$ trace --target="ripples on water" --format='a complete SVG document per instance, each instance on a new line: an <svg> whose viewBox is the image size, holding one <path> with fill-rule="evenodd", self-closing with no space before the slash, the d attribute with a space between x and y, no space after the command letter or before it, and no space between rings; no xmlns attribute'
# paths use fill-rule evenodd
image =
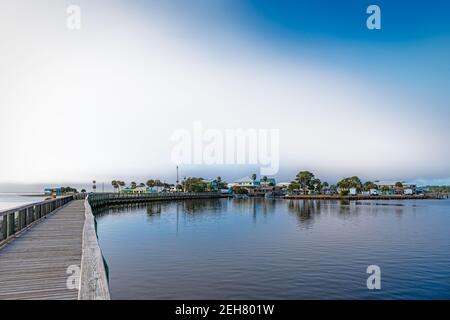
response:
<svg viewBox="0 0 450 320"><path fill-rule="evenodd" d="M110 287L114 299L450 299L450 200L359 201L355 202L251 199L216 199L153 203L146 205L109 208L97 214L99 240L110 271ZM382 290L370 292L366 286L366 267L373 264L381 266Z"/></svg>

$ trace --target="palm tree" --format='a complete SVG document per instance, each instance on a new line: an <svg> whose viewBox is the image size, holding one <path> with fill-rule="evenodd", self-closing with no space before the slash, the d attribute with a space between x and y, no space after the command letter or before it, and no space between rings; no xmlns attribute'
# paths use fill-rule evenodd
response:
<svg viewBox="0 0 450 320"><path fill-rule="evenodd" d="M254 172L252 175L252 180L255 181L256 181L257 176Z"/></svg>
<svg viewBox="0 0 450 320"><path fill-rule="evenodd" d="M118 181L114 180L111 182L112 187L113 185L114 191L115 192L118 187Z"/></svg>

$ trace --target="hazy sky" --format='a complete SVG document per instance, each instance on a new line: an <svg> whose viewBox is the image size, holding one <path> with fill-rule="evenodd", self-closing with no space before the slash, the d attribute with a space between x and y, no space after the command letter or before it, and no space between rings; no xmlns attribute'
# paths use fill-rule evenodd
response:
<svg viewBox="0 0 450 320"><path fill-rule="evenodd" d="M255 0L191 1L3 0L0 14L0 183L84 183L92 180L107 181L116 179L144 181L148 178L175 180L175 164L171 163L172 133L181 127L191 131L195 121L201 121L205 127L220 130L237 128L280 129L280 165L279 180L289 180L301 169L311 170L324 180L334 180L346 175L358 175L365 179L382 179L450 183L450 26L449 1L376 1L381 8L382 30L367 30L366 23L368 1L276 1ZM181 176L199 175L208 178L220 175L229 181L254 172L257 166L181 166ZM68 4L80 5L81 11L81 30L69 30L66 25Z"/></svg>

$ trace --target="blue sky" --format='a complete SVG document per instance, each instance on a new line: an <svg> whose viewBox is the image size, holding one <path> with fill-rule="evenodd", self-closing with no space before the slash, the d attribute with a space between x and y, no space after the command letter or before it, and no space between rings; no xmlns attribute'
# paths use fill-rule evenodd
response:
<svg viewBox="0 0 450 320"><path fill-rule="evenodd" d="M18 157L1 159L0 183L22 183L108 181L112 179L143 180L147 177L174 180L174 164L170 162L171 134L179 128L191 129L195 120L220 131L229 128L277 128L281 134L279 180L290 180L298 170L307 169L332 182L343 176L356 174L364 179L399 180L450 183L450 143L448 125L450 117L450 3L446 1L281 1L252 0L136 1L114 0L43 1L7 0L3 7L4 16L0 21L0 35L3 40L0 81L0 149ZM256 171L255 166L184 166L184 175L215 176L219 173L230 181ZM76 3L82 8L82 30L68 32L65 23L67 5ZM371 3L381 7L381 30L368 30L366 9ZM53 135L59 131L87 137L103 137L101 146L76 139L68 146L64 135ZM59 148L47 152L40 146L49 136ZM36 155L31 161L29 152Z"/></svg>
<svg viewBox="0 0 450 320"><path fill-rule="evenodd" d="M256 50L271 52L281 58L289 57L293 59L315 59L326 65L341 66L350 71L364 72L381 81L390 82L396 87L415 94L420 98L435 99L443 111L448 111L450 72L450 59L445 58L450 55L450 2L442 0L420 1L372 1L350 0L340 1L250 0L206 1L188 1L137 1L150 16L157 10L171 19L177 20L181 29L188 30L193 37L203 38L224 50L220 45L221 34L228 32L237 38L245 38L248 44ZM381 7L382 29L370 31L366 27L366 9L371 3Z"/></svg>

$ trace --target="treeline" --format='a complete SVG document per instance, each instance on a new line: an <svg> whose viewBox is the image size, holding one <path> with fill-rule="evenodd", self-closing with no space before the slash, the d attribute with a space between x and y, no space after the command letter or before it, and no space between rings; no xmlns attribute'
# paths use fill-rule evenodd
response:
<svg viewBox="0 0 450 320"><path fill-rule="evenodd" d="M357 192L368 191L379 188L377 184L371 181L367 181L362 183L361 179L357 176L346 177L342 179L335 184L331 185L325 181L323 182L315 176L312 172L306 171L300 171L288 187L289 192L293 192L298 191L304 194L309 193L322 193L322 191L335 192L339 191L343 195L348 194L350 189L355 188ZM396 182L395 187L399 189L403 189L403 184L400 182ZM380 190L384 192L389 190L389 186L382 186Z"/></svg>
<svg viewBox="0 0 450 320"><path fill-rule="evenodd" d="M220 189L225 188L226 182L222 181L221 177L217 177L216 179L211 182L209 182L199 177L191 177L187 178L184 178L179 185L176 186L178 190L186 192L199 192L212 191ZM137 183L134 181L130 183L130 188L135 189L139 187L150 187L148 188L159 187L169 189L175 186L174 184L169 184L157 179L150 179L145 183ZM111 183L114 189L119 191L126 186L126 182L118 180L113 180Z"/></svg>
<svg viewBox="0 0 450 320"><path fill-rule="evenodd" d="M150 179L145 183L138 183L134 181L133 180L130 184L130 188L132 189L136 189L138 187L146 187L146 186L150 188L155 187L160 187L169 188L174 185L165 183L159 180ZM119 180L112 180L111 184L115 191L116 190L120 190L120 189L125 187L126 185L127 184L123 181Z"/></svg>
<svg viewBox="0 0 450 320"><path fill-rule="evenodd" d="M203 178L191 177L183 179L180 186L177 187L180 188L185 192L199 192L214 191L222 189L226 187L227 184L220 176L215 179L211 181L207 181Z"/></svg>

